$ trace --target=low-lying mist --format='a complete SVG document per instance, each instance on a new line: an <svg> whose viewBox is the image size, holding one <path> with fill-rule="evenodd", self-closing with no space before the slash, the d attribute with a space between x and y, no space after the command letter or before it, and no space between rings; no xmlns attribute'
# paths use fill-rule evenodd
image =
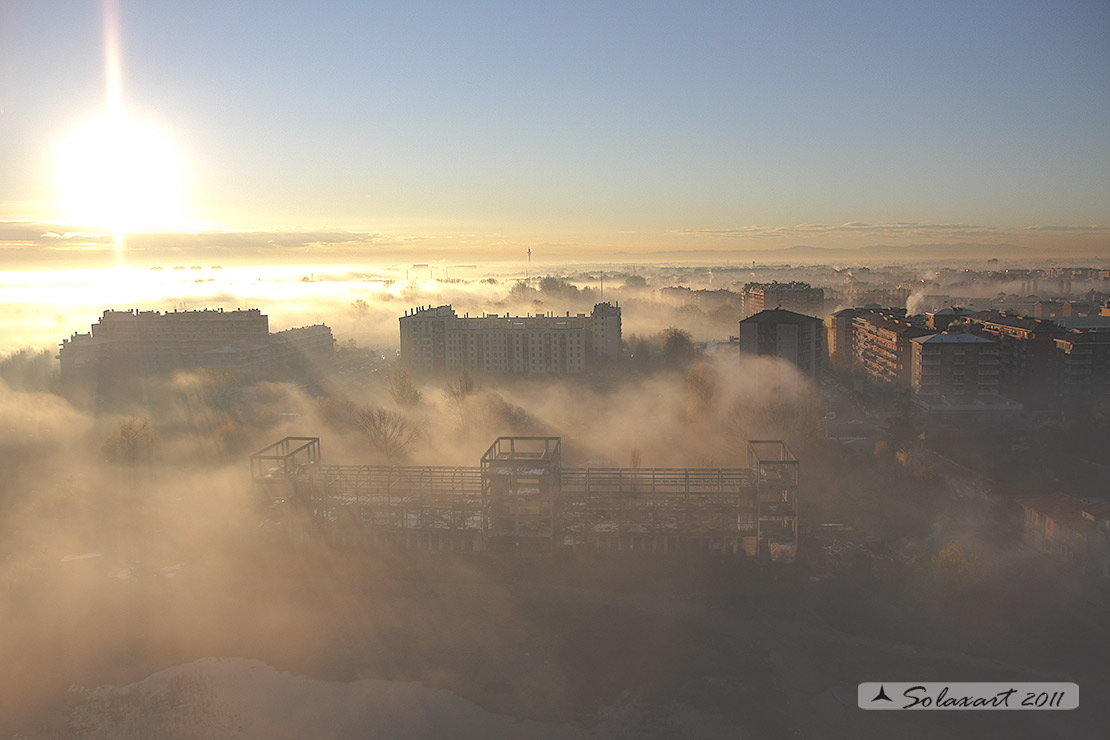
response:
<svg viewBox="0 0 1110 740"><path fill-rule="evenodd" d="M393 354L366 349L397 345L397 317L409 306L452 303L461 312L588 311L600 296L600 283L488 278L405 287L314 275L263 307L274 329L322 321L334 327L341 346L366 357L304 384L269 382L243 387L219 373L198 372L151 380L140 395L147 402L106 406L58 395L50 353L18 352L0 364L0 665L5 666L0 731L29 737L403 735L551 736L753 736L889 734L890 726L849 718L841 688L897 672L946 680L1022 675L1024 640L1044 642L1032 665L1060 670L1070 643L1057 635L1093 635L1088 619L1054 606L1078 603L1079 581L1048 575L999 528L998 511L953 500L939 479L912 475L886 456L850 453L821 435L826 402L819 385L780 360L696 352L696 341L722 336L708 313L665 305L651 294L654 285L606 278L605 298L622 301L625 334L641 357L582 377L515 379L486 376L409 377L393 364ZM744 467L748 439L784 439L801 458L802 563L787 569L744 561L599 558L585 562L529 558L439 557L406 550L333 548L308 528L293 537L252 490L247 457L284 436L319 436L325 463L474 466L497 435L559 435L565 466ZM858 537L826 547L812 532L822 522L854 528ZM260 294L227 295L225 307L252 304ZM1031 595L1011 577L1017 572L1043 592ZM987 729L1020 736L1024 727L1008 724ZM932 646L916 658L903 648L918 643ZM243 707L275 715L242 720ZM943 734L943 726L925 723L921 735ZM266 691L288 697L285 702L263 701ZM845 570L825 568L845 554Z"/></svg>
<svg viewBox="0 0 1110 740"><path fill-rule="evenodd" d="M312 397L290 383L262 383L248 389L228 388L226 378L210 373L183 374L150 383L147 405L84 412L51 392L0 388L1 459L6 473L0 508L0 585L0 660L19 681L8 684L0 726L53 735L97 726L87 724L87 692L67 692L65 687L134 682L159 670L209 656L259 657L281 670L342 681L379 676L450 687L512 711L531 704L530 717L564 721L588 698L551 687L572 685L566 666L533 666L507 686L500 662L488 676L474 664L476 654L550 643L531 608L513 599L502 584L465 561L436 561L433 576L419 567L420 555L391 552L341 552L312 537L291 546L251 489L248 454L287 435L320 435L326 461L473 466L496 435L549 434L564 437L566 464L629 465L635 454L647 465L742 466L745 434L772 435L808 404L809 384L776 361L715 358L635 377L510 381L475 377L462 392L455 379L415 380L416 399L397 403L384 373L348 393ZM359 429L358 411L382 408L416 431L409 445L385 448ZM457 615L458 623L443 622L445 612Z"/></svg>
<svg viewBox="0 0 1110 740"><path fill-rule="evenodd" d="M277 267L242 267L152 270L136 268L8 272L0 283L0 355L29 347L55 349L64 337L88 331L106 309L178 310L258 308L269 317L271 331L325 322L342 342L352 338L363 347L397 347L399 317L416 306L451 304L460 315L588 312L600 300L619 301L625 306L624 329L626 335L652 333L672 324L688 330L700 341L736 334L739 315L730 311L705 312L664 299L658 291L669 286L738 288L734 281L715 281L711 269L640 268L635 276L627 266L560 266L533 271L499 265L364 268L306 265Z"/></svg>

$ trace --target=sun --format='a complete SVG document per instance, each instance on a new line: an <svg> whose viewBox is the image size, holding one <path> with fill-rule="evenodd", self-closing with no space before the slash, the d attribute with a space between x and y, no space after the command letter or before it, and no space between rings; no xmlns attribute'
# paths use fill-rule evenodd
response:
<svg viewBox="0 0 1110 740"><path fill-rule="evenodd" d="M146 229L173 229L180 225L183 214L181 161L170 137L153 127L119 113L110 113L83 124L55 146L57 183L62 216L69 224L110 229L118 236L131 231Z"/></svg>

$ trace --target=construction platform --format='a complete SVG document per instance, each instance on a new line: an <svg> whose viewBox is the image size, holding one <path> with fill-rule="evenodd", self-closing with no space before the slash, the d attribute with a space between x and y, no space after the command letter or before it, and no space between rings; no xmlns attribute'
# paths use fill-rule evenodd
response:
<svg viewBox="0 0 1110 740"><path fill-rule="evenodd" d="M498 437L474 467L349 465L321 463L319 437L286 437L251 456L252 479L259 494L272 505L279 520L295 514L308 518L328 539L340 543L387 541L396 545L434 551L502 551L607 550L662 553L697 550L749 555L791 562L797 554L799 461L781 440L750 440L746 468L627 468L563 467L560 437Z"/></svg>

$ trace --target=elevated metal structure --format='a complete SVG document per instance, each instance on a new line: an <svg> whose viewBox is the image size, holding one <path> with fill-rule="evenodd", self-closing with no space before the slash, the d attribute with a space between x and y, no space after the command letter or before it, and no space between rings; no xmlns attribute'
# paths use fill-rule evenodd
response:
<svg viewBox="0 0 1110 740"><path fill-rule="evenodd" d="M385 540L403 546L440 551L609 550L640 552L671 552L698 549L752 555L788 561L796 557L799 461L782 441L758 440L749 442L747 468L564 468L559 437L499 437L485 452L478 467L338 465L322 464L318 437L285 438L251 456L252 476L257 489L280 513L295 511L307 515L329 538L342 542Z"/></svg>

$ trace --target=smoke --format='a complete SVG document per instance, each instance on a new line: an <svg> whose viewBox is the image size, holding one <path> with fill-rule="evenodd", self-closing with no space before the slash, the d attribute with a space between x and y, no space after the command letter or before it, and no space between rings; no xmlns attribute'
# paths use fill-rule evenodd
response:
<svg viewBox="0 0 1110 740"><path fill-rule="evenodd" d="M922 314L931 308L926 303L925 299L927 291L924 289L920 289L913 292L907 299L906 308L907 316L912 316Z"/></svg>

